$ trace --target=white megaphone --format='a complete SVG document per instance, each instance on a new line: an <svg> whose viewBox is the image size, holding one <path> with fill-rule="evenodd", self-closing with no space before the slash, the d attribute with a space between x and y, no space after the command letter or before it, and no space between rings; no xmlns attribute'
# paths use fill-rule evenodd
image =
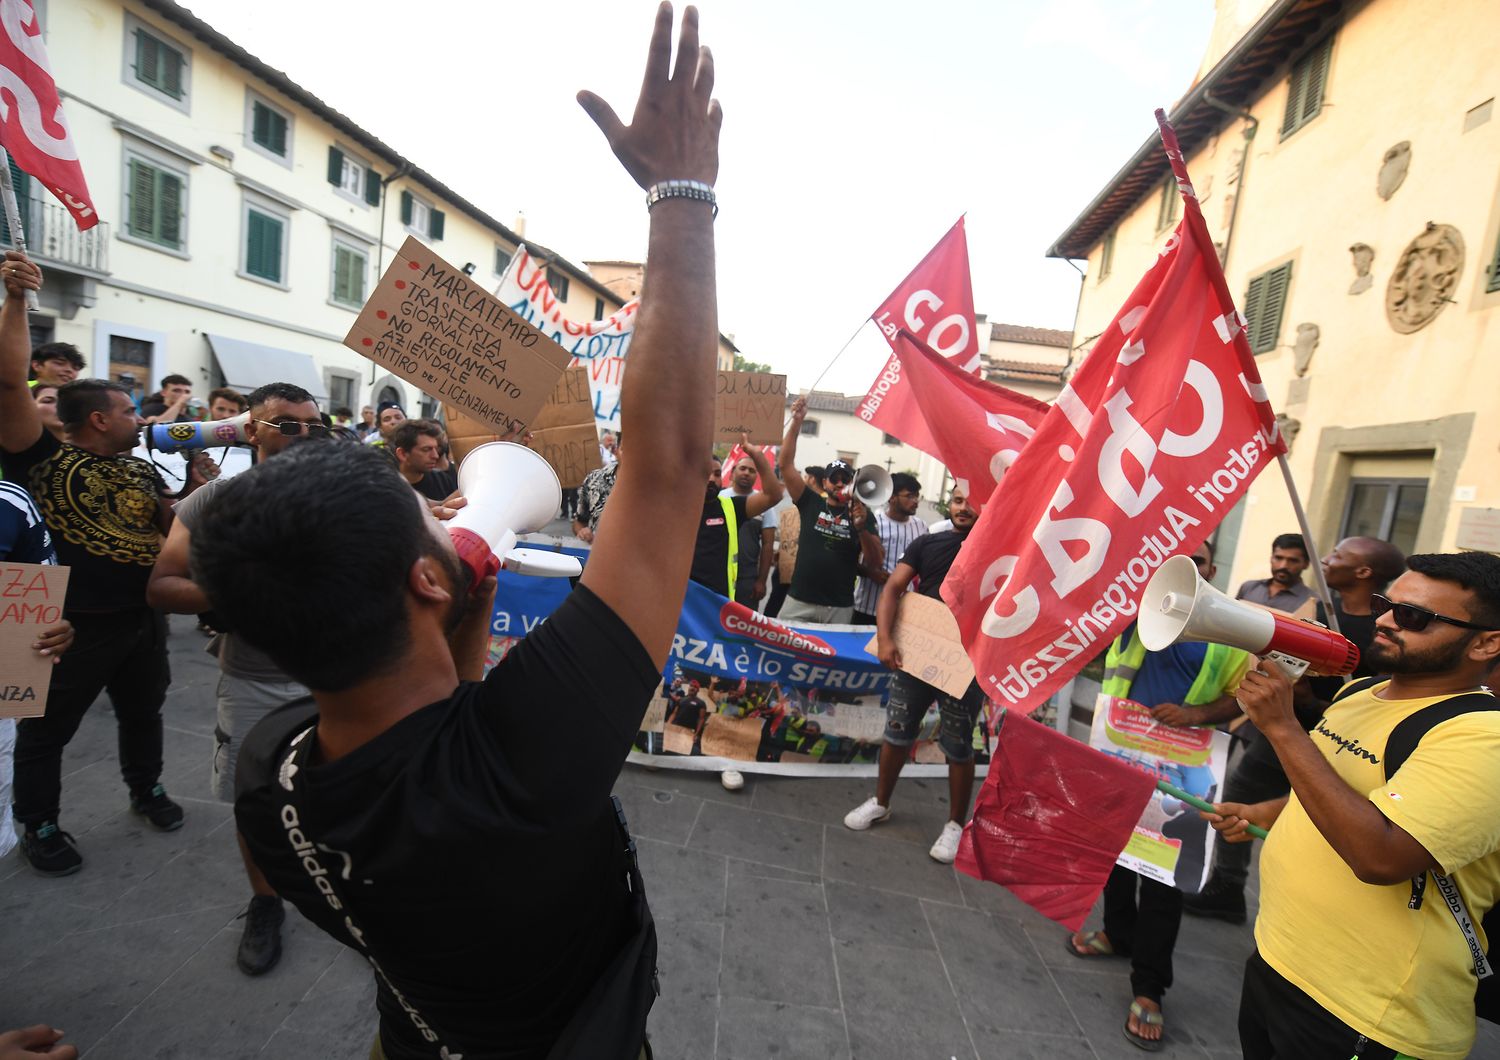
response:
<svg viewBox="0 0 1500 1060"><path fill-rule="evenodd" d="M890 473L875 463L860 468L852 484L851 491L854 499L868 507L874 509L888 501L894 491Z"/></svg>
<svg viewBox="0 0 1500 1060"><path fill-rule="evenodd" d="M148 449L164 453L248 444L246 430L251 415L248 411L225 420L197 422L182 422L148 425L145 430L145 444Z"/></svg>
<svg viewBox="0 0 1500 1060"><path fill-rule="evenodd" d="M1271 655L1293 679L1306 670L1323 675L1344 675L1353 671L1360 658L1359 648L1339 634L1325 627L1281 613L1233 601L1201 579L1191 556L1179 555L1167 560L1150 580L1141 599L1137 626L1144 648L1158 652L1181 640L1224 644L1260 655Z"/></svg>
<svg viewBox="0 0 1500 1060"><path fill-rule="evenodd" d="M560 508L561 488L556 473L543 457L527 447L507 442L488 442L469 452L459 468L458 489L468 502L446 525L460 558L471 573L471 588L503 567L516 573L552 577L573 577L581 573L581 565L575 557L540 550L514 547L519 534L541 530Z"/></svg>

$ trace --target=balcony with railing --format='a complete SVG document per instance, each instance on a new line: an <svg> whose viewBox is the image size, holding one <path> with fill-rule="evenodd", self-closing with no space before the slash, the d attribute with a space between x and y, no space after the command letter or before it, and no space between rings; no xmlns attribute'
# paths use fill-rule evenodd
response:
<svg viewBox="0 0 1500 1060"><path fill-rule="evenodd" d="M68 211L58 203L30 196L18 196L18 204L29 252L43 266L75 270L92 277L108 276L109 225L102 222L85 231L80 231ZM0 246L13 246L9 226L0 214Z"/></svg>

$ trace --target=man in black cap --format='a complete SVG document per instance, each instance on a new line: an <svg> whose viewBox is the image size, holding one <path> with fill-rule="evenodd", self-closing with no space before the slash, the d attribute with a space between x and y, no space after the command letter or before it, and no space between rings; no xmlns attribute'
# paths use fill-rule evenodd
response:
<svg viewBox="0 0 1500 1060"><path fill-rule="evenodd" d="M838 459L827 465L824 476L824 496L807 487L796 466L796 447L806 410L806 397L799 397L793 403L791 417L778 458L787 494L798 509L801 519L797 558L787 599L777 616L783 621L846 624L852 621L854 584L862 554L867 568L880 568L883 562L878 537L874 535L867 508L849 496L855 473L850 464Z"/></svg>

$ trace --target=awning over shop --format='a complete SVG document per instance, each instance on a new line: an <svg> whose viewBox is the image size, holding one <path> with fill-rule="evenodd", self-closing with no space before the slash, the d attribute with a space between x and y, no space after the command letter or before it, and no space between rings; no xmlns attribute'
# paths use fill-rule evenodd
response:
<svg viewBox="0 0 1500 1060"><path fill-rule="evenodd" d="M206 335L227 386L246 394L269 382L287 382L307 389L325 408L328 401L327 389L311 355L212 334Z"/></svg>

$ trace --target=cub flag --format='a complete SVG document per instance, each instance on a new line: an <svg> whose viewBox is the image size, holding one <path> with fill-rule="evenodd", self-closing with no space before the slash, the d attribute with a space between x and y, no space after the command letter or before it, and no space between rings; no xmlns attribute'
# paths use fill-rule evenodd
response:
<svg viewBox="0 0 1500 1060"><path fill-rule="evenodd" d="M1169 556L1194 550L1241 497L1266 463L1285 449L1248 345L1172 132L1160 114L1168 155L1185 202L1184 218L1000 483L944 582L941 593L953 610L982 687L1001 705L1037 704L1076 673L1131 621L1148 578Z"/></svg>
<svg viewBox="0 0 1500 1060"><path fill-rule="evenodd" d="M1014 462L1049 410L1047 404L965 372L904 330L896 338L894 346L915 403L933 439L934 448L924 450L944 463L977 508L988 500L1007 467Z"/></svg>
<svg viewBox="0 0 1500 1060"><path fill-rule="evenodd" d="M81 231L95 226L99 219L93 205L75 147L63 114L59 95L49 64L40 27L30 0L6 0L0 7L0 122L0 145L10 154L19 168L41 183L65 206Z"/></svg>
<svg viewBox="0 0 1500 1060"><path fill-rule="evenodd" d="M980 350L976 327L964 222L962 216L870 317L895 349L898 333L904 328L963 371L977 374L980 369ZM933 453L935 443L904 378L898 350L890 357L857 410L859 417L924 452Z"/></svg>

